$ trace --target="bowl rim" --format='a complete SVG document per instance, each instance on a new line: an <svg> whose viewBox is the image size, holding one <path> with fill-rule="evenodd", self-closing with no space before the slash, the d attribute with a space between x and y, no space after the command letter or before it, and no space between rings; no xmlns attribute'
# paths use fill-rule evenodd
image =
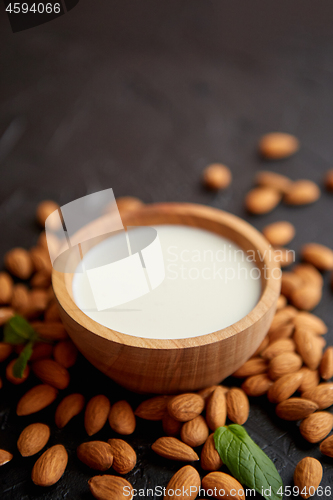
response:
<svg viewBox="0 0 333 500"><path fill-rule="evenodd" d="M262 319L271 308L275 306L281 289L281 279L273 278L272 273L273 268L280 268L278 262L272 262L268 257L271 253L271 246L261 233L250 224L236 215L214 208L198 204L175 202L168 202L144 205L138 209L121 214L124 226L135 225L135 220L143 217L148 219L155 215L174 216L181 215L189 217L192 223L197 217L228 227L233 231L238 233L249 241L263 257L262 262L266 269L261 296L255 307L245 316L233 324L220 330L199 336L179 339L157 339L138 337L119 332L100 324L86 315L74 302L68 291L66 281L66 274L52 269L52 283L55 296L60 306L72 320L84 329L113 343L144 349L174 349L199 347L229 338L249 328ZM188 224L180 222L179 225L189 225L193 227L205 228L195 224ZM148 225L141 221L139 225ZM155 224L164 224L160 222Z"/></svg>

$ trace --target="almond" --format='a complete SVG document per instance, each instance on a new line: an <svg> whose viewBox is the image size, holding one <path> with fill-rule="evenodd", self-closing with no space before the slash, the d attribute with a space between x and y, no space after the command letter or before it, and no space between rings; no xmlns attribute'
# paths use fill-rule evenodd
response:
<svg viewBox="0 0 333 500"><path fill-rule="evenodd" d="M292 183L291 179L287 177L277 173L269 171L259 171L256 175L255 182L260 186L264 186L276 189L282 193L284 193L288 191Z"/></svg>
<svg viewBox="0 0 333 500"><path fill-rule="evenodd" d="M4 272L0 272L0 304L8 304L11 302L12 298L14 285L11 277L8 273Z"/></svg>
<svg viewBox="0 0 333 500"><path fill-rule="evenodd" d="M135 415L146 420L157 421L162 419L167 410L167 404L170 397L164 396L158 396L147 400L141 403L135 411Z"/></svg>
<svg viewBox="0 0 333 500"><path fill-rule="evenodd" d="M18 403L16 413L20 416L29 415L37 412L43 409L48 406L56 399L58 392L55 388L49 385L42 384L34 387L28 391L25 395L22 396Z"/></svg>
<svg viewBox="0 0 333 500"><path fill-rule="evenodd" d="M126 474L132 470L135 467L137 460L136 454L134 450L128 443L121 439L109 439L108 442L111 448L111 452L113 456L113 462L112 466L114 470L120 474Z"/></svg>
<svg viewBox="0 0 333 500"><path fill-rule="evenodd" d="M312 443L316 443L322 441L331 431L333 427L333 415L327 412L321 411L314 413L310 415L301 422L300 427L300 431L302 435L308 442Z"/></svg>
<svg viewBox="0 0 333 500"><path fill-rule="evenodd" d="M300 328L311 330L315 333L322 335L327 333L328 329L325 323L318 317L311 313L305 311L301 311L293 320L295 327Z"/></svg>
<svg viewBox="0 0 333 500"><path fill-rule="evenodd" d="M276 246L282 246L286 245L294 238L295 234L295 227L290 222L284 221L279 221L264 227L262 231L265 237L271 245Z"/></svg>
<svg viewBox="0 0 333 500"><path fill-rule="evenodd" d="M233 422L242 425L247 421L249 414L249 403L248 398L245 392L241 388L234 387L229 390L226 395L227 412L228 418Z"/></svg>
<svg viewBox="0 0 333 500"><path fill-rule="evenodd" d="M241 386L245 393L249 396L257 397L266 394L269 389L274 382L265 374L260 374L249 377L245 380Z"/></svg>
<svg viewBox="0 0 333 500"><path fill-rule="evenodd" d="M122 477L118 477L109 475L105 475L101 476L96 476L91 478L88 482L89 487L92 494L97 500L123 500L125 497L129 500L133 499L133 489L130 483Z"/></svg>
<svg viewBox="0 0 333 500"><path fill-rule="evenodd" d="M302 278L298 275L292 272L288 272L284 271L282 274L281 281L281 293L289 299L294 291L298 288L304 285ZM292 320L292 318L289 319Z"/></svg>
<svg viewBox="0 0 333 500"><path fill-rule="evenodd" d="M13 371L14 366L18 359L14 359L7 365L6 370L6 376L7 380L13 384L17 385L23 383L28 378L30 370L29 366L27 364L24 370L23 374L21 378L17 377L14 376Z"/></svg>
<svg viewBox="0 0 333 500"><path fill-rule="evenodd" d="M257 358L253 358L249 360L245 363L237 370L233 373L233 376L239 378L246 378L250 376L266 373L268 365L267 364L266 360L258 357Z"/></svg>
<svg viewBox="0 0 333 500"><path fill-rule="evenodd" d="M58 406L55 413L55 422L58 428L62 428L66 426L69 421L75 416L77 415L84 409L85 399L83 395L76 393L68 395L64 398Z"/></svg>
<svg viewBox="0 0 333 500"><path fill-rule="evenodd" d="M221 472L211 472L202 479L202 486L208 494L208 491L211 492L209 496L213 495L216 499L224 499L245 500L245 495L244 490L242 486L238 481L228 474Z"/></svg>
<svg viewBox="0 0 333 500"><path fill-rule="evenodd" d="M205 420L201 415L199 415L193 419L183 424L181 431L181 437L182 441L192 447L196 447L200 446L205 443L209 435L209 430Z"/></svg>
<svg viewBox="0 0 333 500"><path fill-rule="evenodd" d="M289 421L293 421L300 420L305 418L318 409L318 405L312 401L302 398L290 398L290 399L283 401L276 406L276 413L278 417Z"/></svg>
<svg viewBox="0 0 333 500"><path fill-rule="evenodd" d="M34 268L36 272L42 272L49 276L49 278L50 278L52 270L52 266L49 255L48 251L40 246L36 246L30 250L30 255Z"/></svg>
<svg viewBox="0 0 333 500"><path fill-rule="evenodd" d="M321 481L323 473L322 467L319 461L311 457L305 457L298 463L295 469L294 474L294 484L299 488L300 494L302 498L306 499L314 495Z"/></svg>
<svg viewBox="0 0 333 500"><path fill-rule="evenodd" d="M84 464L93 469L104 471L110 468L113 462L113 457L110 445L102 441L93 441L89 442L83 443L77 447L77 456Z"/></svg>
<svg viewBox="0 0 333 500"><path fill-rule="evenodd" d="M49 272L43 271L38 271L38 272L34 274L30 281L30 284L32 288L48 288L51 284L51 275Z"/></svg>
<svg viewBox="0 0 333 500"><path fill-rule="evenodd" d="M61 321L59 313L59 309L57 303L51 303L46 310L44 314L44 321L47 322L56 323Z"/></svg>
<svg viewBox="0 0 333 500"><path fill-rule="evenodd" d="M176 472L170 480L166 488L166 491L164 495L164 500L181 500L188 499L193 500L197 497L201 484L201 480L198 472L191 465L186 465Z"/></svg>
<svg viewBox="0 0 333 500"><path fill-rule="evenodd" d="M286 352L288 353L283 353L277 356L270 361L268 374L271 379L275 380L279 378L288 373L292 373L297 371L301 368L302 364L302 360L300 356L296 353Z"/></svg>
<svg viewBox="0 0 333 500"><path fill-rule="evenodd" d="M333 383L325 383L320 384L313 389L302 393L302 397L309 399L317 404L319 409L325 409L329 407L333 404Z"/></svg>
<svg viewBox="0 0 333 500"><path fill-rule="evenodd" d="M216 163L208 165L205 169L203 173L203 181L206 186L210 189L215 191L227 188L230 184L232 180L231 170L226 166L222 164Z"/></svg>
<svg viewBox="0 0 333 500"><path fill-rule="evenodd" d="M197 416L201 414L205 406L205 401L200 395L192 393L184 393L186 394L181 394L170 399L168 402L167 408L170 415L175 419L182 422L186 422L193 419Z"/></svg>
<svg viewBox="0 0 333 500"><path fill-rule="evenodd" d="M45 290L41 288L36 288L32 290L31 290L29 295L30 303L30 308L34 311L39 313L47 308L49 301L49 297L48 290Z"/></svg>
<svg viewBox="0 0 333 500"><path fill-rule="evenodd" d="M325 339L321 336L316 335L317 340L318 344L319 345L320 345L322 349L324 349L327 343Z"/></svg>
<svg viewBox="0 0 333 500"><path fill-rule="evenodd" d="M76 347L71 340L65 340L59 342L55 345L53 350L53 354L55 361L66 369L72 367L75 363L77 358L78 352Z"/></svg>
<svg viewBox="0 0 333 500"><path fill-rule="evenodd" d="M262 357L267 360L270 360L279 355L283 353L290 352L294 352L295 350L295 343L292 339L288 338L284 338L271 343L270 344L261 354Z"/></svg>
<svg viewBox="0 0 333 500"><path fill-rule="evenodd" d="M201 455L201 469L209 471L216 471L222 467L223 463L215 447L214 436L212 432L208 438L205 443L202 450Z"/></svg>
<svg viewBox="0 0 333 500"><path fill-rule="evenodd" d="M68 455L63 445L55 445L44 452L34 465L31 476L34 483L39 486L50 486L56 483L62 476L66 468L68 460Z"/></svg>
<svg viewBox="0 0 333 500"><path fill-rule="evenodd" d="M305 285L293 291L291 295L290 300L293 305L299 309L309 311L313 310L317 306L321 300L322 296L322 292L321 288L317 288L310 285Z"/></svg>
<svg viewBox="0 0 333 500"><path fill-rule="evenodd" d="M58 322L32 322L32 326L41 337L47 340L54 341L58 341L63 340L68 338L68 335L62 323Z"/></svg>
<svg viewBox="0 0 333 500"><path fill-rule="evenodd" d="M298 180L293 183L288 190L284 197L284 202L290 205L300 205L313 203L319 199L321 193L318 185L313 182L309 180Z"/></svg>
<svg viewBox="0 0 333 500"><path fill-rule="evenodd" d="M278 132L272 132L265 135L261 137L259 144L259 151L260 155L267 159L273 159L273 160L286 158L290 156L298 151L300 146L298 139L294 136L290 134L286 133Z"/></svg>
<svg viewBox="0 0 333 500"><path fill-rule="evenodd" d="M31 356L30 361L35 361L41 359L50 358L52 354L53 350L53 348L52 344L47 343L43 342L37 342L34 346L33 348L33 352Z"/></svg>
<svg viewBox="0 0 333 500"><path fill-rule="evenodd" d="M55 361L48 359L40 359L32 364L33 371L38 378L43 382L59 389L65 389L69 384L70 376L67 370L62 366Z"/></svg>
<svg viewBox="0 0 333 500"><path fill-rule="evenodd" d="M214 391L217 387L217 385L213 385L198 391L198 393L205 401L206 402L210 396Z"/></svg>
<svg viewBox="0 0 333 500"><path fill-rule="evenodd" d="M255 214L264 214L270 212L278 205L281 200L281 194L275 189L268 187L257 187L248 192L245 199L245 204L246 208L250 213Z"/></svg>
<svg viewBox="0 0 333 500"><path fill-rule="evenodd" d="M293 273L297 274L302 280L304 284L312 284L315 286L322 287L323 285L323 278L321 274L312 264L306 263L302 263L297 265L293 268Z"/></svg>
<svg viewBox="0 0 333 500"><path fill-rule="evenodd" d="M48 216L55 211L59 209L59 205L55 202L51 200L45 200L40 203L39 204L36 211L36 218L39 224L43 227L45 226L45 222Z"/></svg>
<svg viewBox="0 0 333 500"><path fill-rule="evenodd" d="M290 322L298 313L298 312L294 307L290 306L286 306L286 307L276 312L273 319L268 333L270 334Z"/></svg>
<svg viewBox="0 0 333 500"><path fill-rule="evenodd" d="M29 294L29 302L27 310L25 312L25 316L30 319L34 319L38 317L47 307L49 299L47 290L41 289L32 289Z"/></svg>
<svg viewBox="0 0 333 500"><path fill-rule="evenodd" d="M333 457L333 435L331 435L323 441L320 445L320 449L321 453L330 457Z"/></svg>
<svg viewBox="0 0 333 500"><path fill-rule="evenodd" d="M219 385L212 394L208 400L206 408L206 420L209 427L213 432L219 427L225 425L227 414L227 409L225 392Z"/></svg>
<svg viewBox="0 0 333 500"><path fill-rule="evenodd" d="M321 337L317 336L310 331L304 330L305 329L296 328L294 335L294 340L296 345L296 349L302 358L305 364L312 370L317 369L320 363L322 358L323 348L320 342Z"/></svg>
<svg viewBox="0 0 333 500"><path fill-rule="evenodd" d="M329 346L325 351L322 358L319 369L321 376L324 380L328 380L332 378L333 374L333 346Z"/></svg>
<svg viewBox="0 0 333 500"><path fill-rule="evenodd" d="M301 393L311 390L318 386L320 379L319 375L318 370L311 370L307 367L303 366L300 371L301 371L303 375L301 383L298 389Z"/></svg>
<svg viewBox="0 0 333 500"><path fill-rule="evenodd" d="M0 362L2 362L6 360L9 357L13 350L13 346L10 344L4 342L0 342Z"/></svg>
<svg viewBox="0 0 333 500"><path fill-rule="evenodd" d="M269 344L269 342L270 340L268 335L266 335L261 343L257 349L251 357L251 358L255 358L256 357L264 351Z"/></svg>
<svg viewBox="0 0 333 500"><path fill-rule="evenodd" d="M314 243L310 243L303 246L301 252L302 259L307 262L311 264L318 269L322 271L333 270L333 251L329 248L323 245L318 244Z"/></svg>
<svg viewBox="0 0 333 500"><path fill-rule="evenodd" d="M0 307L0 326L4 325L10 318L14 316L14 310L10 307Z"/></svg>
<svg viewBox="0 0 333 500"><path fill-rule="evenodd" d="M277 310L281 309L287 306L287 298L282 294L281 294L278 299L276 309L277 307Z"/></svg>
<svg viewBox="0 0 333 500"><path fill-rule="evenodd" d="M275 403L279 403L287 399L294 394L299 387L302 381L303 377L303 373L299 370L298 372L287 374L275 381L273 385L269 389L267 395L270 402Z"/></svg>
<svg viewBox="0 0 333 500"><path fill-rule="evenodd" d="M292 335L295 329L293 323L290 322L278 328L273 332L269 334L269 339L271 343L281 339L290 338Z"/></svg>
<svg viewBox="0 0 333 500"><path fill-rule="evenodd" d="M15 311L21 314L25 314L29 307L30 301L28 288L23 284L19 283L19 284L15 285L13 289L13 293L12 298L11 305Z"/></svg>
<svg viewBox="0 0 333 500"><path fill-rule="evenodd" d="M127 401L122 400L114 404L111 408L108 418L110 426L113 430L119 434L125 435L129 435L133 433L135 429L136 425L136 421L135 416L131 407Z"/></svg>
<svg viewBox="0 0 333 500"><path fill-rule="evenodd" d="M0 466L4 465L12 460L13 456L10 452L6 451L7 450L0 449Z"/></svg>
<svg viewBox="0 0 333 500"><path fill-rule="evenodd" d="M22 248L15 248L6 253L5 258L4 257L6 267L11 274L23 280L28 279L31 275L33 270L33 266L32 261L30 255L28 251Z"/></svg>
<svg viewBox="0 0 333 500"><path fill-rule="evenodd" d="M167 436L175 437L179 435L183 424L180 422L171 417L168 413L165 413L162 420L162 424L164 432Z"/></svg>
<svg viewBox="0 0 333 500"><path fill-rule="evenodd" d="M85 412L84 423L87 434L91 436L95 434L104 427L110 412L110 407L111 407L109 399L103 395L98 395L89 400Z"/></svg>
<svg viewBox="0 0 333 500"><path fill-rule="evenodd" d="M171 460L184 461L195 461L199 460L199 458L195 451L188 445L173 437L161 437L154 442L152 446L152 450L159 455L163 457Z"/></svg>
<svg viewBox="0 0 333 500"><path fill-rule="evenodd" d="M34 423L27 426L21 433L17 442L17 446L19 451L23 457L31 456L39 452L47 443L49 439L50 435L50 429L47 425L40 423Z"/></svg>
<svg viewBox="0 0 333 500"><path fill-rule="evenodd" d="M324 180L325 186L328 191L333 191L333 170L328 170L325 175L325 179Z"/></svg>

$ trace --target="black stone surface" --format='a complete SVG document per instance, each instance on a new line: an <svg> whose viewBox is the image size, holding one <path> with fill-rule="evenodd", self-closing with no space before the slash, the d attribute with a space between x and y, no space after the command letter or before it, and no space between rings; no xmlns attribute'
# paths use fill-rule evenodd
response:
<svg viewBox="0 0 333 500"><path fill-rule="evenodd" d="M182 201L202 203L230 211L246 219L260 229L269 222L287 219L295 224L297 231L292 247L297 251L304 242L315 241L332 246L333 198L324 191L320 200L312 206L292 208L281 205L268 216L250 217L243 208L244 195L252 185L254 173L263 168L289 175L292 179L309 178L321 184L324 172L332 167L333 81L333 4L329 1L296 0L206 1L195 0L90 2L82 0L71 12L53 22L14 35L2 7L0 14L0 256L15 245L31 247L39 235L34 219L35 206L41 199L52 198L62 204L100 189L112 187L116 196L135 195L147 202ZM35 381L32 377L24 386L13 387L6 382L0 392L0 446L14 453L14 460L0 469L0 500L83 500L91 498L86 481L94 474L76 459L75 448L86 439L81 415L60 432L52 421L56 404L32 417L16 417L16 401ZM292 486L292 475L297 462L306 455L320 458L319 447L302 441L296 424L283 422L274 416L274 407L263 398L251 401L251 414L246 426L249 433L275 462L286 486ZM49 444L64 443L69 453L69 464L64 476L55 486L45 489L35 487L29 478L36 457L21 459L16 449L16 440L24 427L35 420L51 424L52 434ZM135 488L165 486L172 475L182 465L161 459L151 452L150 445L161 433L160 425L139 421L136 432L128 439L138 452L138 465L127 477ZM301 152L286 161L271 163L261 161L256 154L256 144L261 134L275 130L294 133L302 142ZM86 397L105 392L113 402L124 397L124 392L81 358L82 371L73 370L70 388L63 393L83 391ZM224 193L212 194L201 188L200 177L203 167L211 161L222 161L231 167L234 178L232 186ZM332 343L332 295L326 275L324 297L315 312L331 327L326 339ZM331 459L321 457L324 468L323 486L333 487L333 464ZM95 438L106 439L114 435L107 426ZM128 393L128 400L135 406L141 397Z"/></svg>

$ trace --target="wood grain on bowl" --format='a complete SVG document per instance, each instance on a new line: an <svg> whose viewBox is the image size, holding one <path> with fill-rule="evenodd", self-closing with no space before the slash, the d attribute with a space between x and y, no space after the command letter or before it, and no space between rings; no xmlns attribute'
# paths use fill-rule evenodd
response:
<svg viewBox="0 0 333 500"><path fill-rule="evenodd" d="M144 206L138 210L125 213L123 217L124 226L139 226L165 224L186 225L208 230L229 239L256 257L256 264L261 272L262 293L259 302L249 314L231 326L209 334L191 338L179 339L152 339L130 336L110 329L99 324L84 314L74 303L72 292L73 274L60 272L53 270L52 280L54 289L60 308L60 316L71 338L83 355L97 368L121 385L136 392L169 394L197 390L218 383L239 368L255 351L262 341L270 326L275 310L280 291L279 264L271 260L271 254L268 243L262 235L248 223L233 215L220 210L199 205L180 203L165 203ZM103 227L105 217L93 222ZM90 229L88 225L82 230L82 235ZM93 241L92 246L100 242L98 238Z"/></svg>

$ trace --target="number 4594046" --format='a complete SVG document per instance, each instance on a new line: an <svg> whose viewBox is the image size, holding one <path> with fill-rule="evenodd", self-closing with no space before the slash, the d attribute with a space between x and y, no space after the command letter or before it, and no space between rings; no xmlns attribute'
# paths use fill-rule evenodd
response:
<svg viewBox="0 0 333 500"><path fill-rule="evenodd" d="M18 2L10 3L6 8L6 12L17 14L22 13L29 13L27 12L36 13L56 13L56 14L60 13L61 9L60 3L50 4L52 3L34 3L29 6L26 2L22 3Z"/></svg>

